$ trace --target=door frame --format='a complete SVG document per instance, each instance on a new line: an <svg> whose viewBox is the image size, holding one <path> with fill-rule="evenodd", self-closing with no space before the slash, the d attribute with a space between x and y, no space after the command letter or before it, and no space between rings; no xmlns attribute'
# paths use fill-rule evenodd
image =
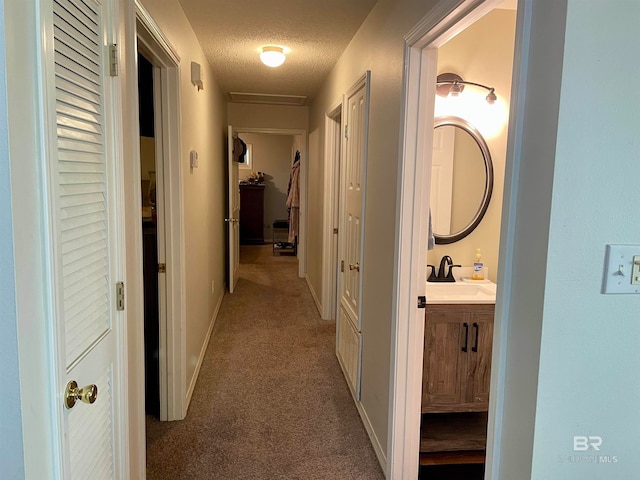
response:
<svg viewBox="0 0 640 480"><path fill-rule="evenodd" d="M185 322L186 316L184 275L184 236L182 179L181 162L168 160L181 158L180 122L180 58L175 49L139 0L135 0L136 33L137 47L154 65L154 86L158 86L156 80L160 79L158 91L154 96L155 118L158 119L158 106L162 112L160 125L156 124L156 163L162 162L162 179L158 178L163 194L164 218L165 244L164 254L167 269L164 280L165 289L159 288L160 318L160 420L182 420L186 414L186 353ZM135 235L141 237L136 242L134 256L138 261L136 267L142 277L142 245L141 232L136 230ZM137 164L134 169L134 190L139 192L141 176L138 147ZM131 352L144 350L144 335L141 330L139 339ZM141 366L135 374L144 390L144 370ZM143 298L137 298L141 308L143 304ZM139 194L132 197L137 201L141 198ZM137 207L128 204L127 209ZM136 141L140 134L136 130ZM162 252L158 252L160 262ZM158 145L161 151L159 156Z"/></svg>
<svg viewBox="0 0 640 480"><path fill-rule="evenodd" d="M233 125L228 125L227 142L227 208L225 221L227 229L227 253L226 257L227 265L227 291L230 295L234 293L239 279L240 235L239 225L240 213L239 168L238 162L233 159L235 159L234 148L235 139L239 137Z"/></svg>
<svg viewBox="0 0 640 480"><path fill-rule="evenodd" d="M335 321L337 313L337 292L339 269L338 246L340 231L336 234L332 233L339 227L340 162L344 156L344 144L343 140L344 122L343 99L334 103L325 116L324 185L323 191L330 194L325 196L323 204L323 261L322 265L323 295L321 314L322 319Z"/></svg>
<svg viewBox="0 0 640 480"><path fill-rule="evenodd" d="M437 48L452 38L498 5L501 0L465 0L458 2L440 1L404 38L404 75L400 155L401 161L398 183L397 220L396 228L397 238L394 255L393 319L391 341L390 411L387 444L387 478L402 479L413 479L418 477L420 438L421 396L424 329L424 310L417 308L417 296L423 295L426 276L426 249L428 233L428 208L430 195L432 135L425 135L433 130L437 67ZM492 452L494 422L499 422L501 392L505 386L492 380L487 459L487 468L499 460L499 448ZM501 377L505 367L504 354L506 347L503 341L494 345L494 377ZM504 329L507 324L496 317L496 330ZM514 72L521 61L517 48L514 60ZM518 96L512 95L512 103L517 103L524 95L518 91Z"/></svg>
<svg viewBox="0 0 640 480"><path fill-rule="evenodd" d="M308 158L307 153L308 145L307 130L301 129L254 128L246 127L240 127L233 125L234 133L240 134L244 133L261 134L278 135L301 136L302 139L300 167L300 216L297 255L298 261L298 278L306 278L306 245L307 215L308 205L307 200L308 164Z"/></svg>

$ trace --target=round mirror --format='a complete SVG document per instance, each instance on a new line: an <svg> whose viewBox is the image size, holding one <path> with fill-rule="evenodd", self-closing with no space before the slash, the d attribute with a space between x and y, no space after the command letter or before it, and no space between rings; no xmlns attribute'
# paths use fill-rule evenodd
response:
<svg viewBox="0 0 640 480"><path fill-rule="evenodd" d="M484 139L477 129L464 119L449 116L436 118L434 128L430 206L431 205L432 230L436 244L447 244L455 242L469 235L481 221L488 207L491 198L493 186L493 165L488 147Z"/></svg>

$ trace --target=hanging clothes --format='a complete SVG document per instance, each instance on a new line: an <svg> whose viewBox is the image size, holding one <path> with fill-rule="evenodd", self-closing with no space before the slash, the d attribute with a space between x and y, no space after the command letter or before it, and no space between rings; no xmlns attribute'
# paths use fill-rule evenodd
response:
<svg viewBox="0 0 640 480"><path fill-rule="evenodd" d="M300 153L298 150L296 153L294 162L291 169L286 205L289 210L289 228L288 243L295 243L298 235L299 227L300 196L299 189L300 161Z"/></svg>

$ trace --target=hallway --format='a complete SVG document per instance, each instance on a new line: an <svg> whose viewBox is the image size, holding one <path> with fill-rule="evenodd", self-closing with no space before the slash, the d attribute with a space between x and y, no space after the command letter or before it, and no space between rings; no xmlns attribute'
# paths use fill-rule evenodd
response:
<svg viewBox="0 0 640 480"><path fill-rule="evenodd" d="M240 279L235 293L225 297L213 332L186 419L178 422L161 422L147 417L147 479L361 479L372 480L384 478L335 356L335 323L321 320L305 281L297 277L297 262L294 257L272 256L271 245L241 247Z"/></svg>

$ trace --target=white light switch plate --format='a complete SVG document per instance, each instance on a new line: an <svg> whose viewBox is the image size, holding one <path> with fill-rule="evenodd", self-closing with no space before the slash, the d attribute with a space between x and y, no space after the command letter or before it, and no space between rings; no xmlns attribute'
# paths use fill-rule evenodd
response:
<svg viewBox="0 0 640 480"><path fill-rule="evenodd" d="M606 248L605 268L603 282L602 293L607 294L640 294L640 289L639 278L640 272L638 266L634 263L640 255L640 245L624 245L608 244Z"/></svg>

